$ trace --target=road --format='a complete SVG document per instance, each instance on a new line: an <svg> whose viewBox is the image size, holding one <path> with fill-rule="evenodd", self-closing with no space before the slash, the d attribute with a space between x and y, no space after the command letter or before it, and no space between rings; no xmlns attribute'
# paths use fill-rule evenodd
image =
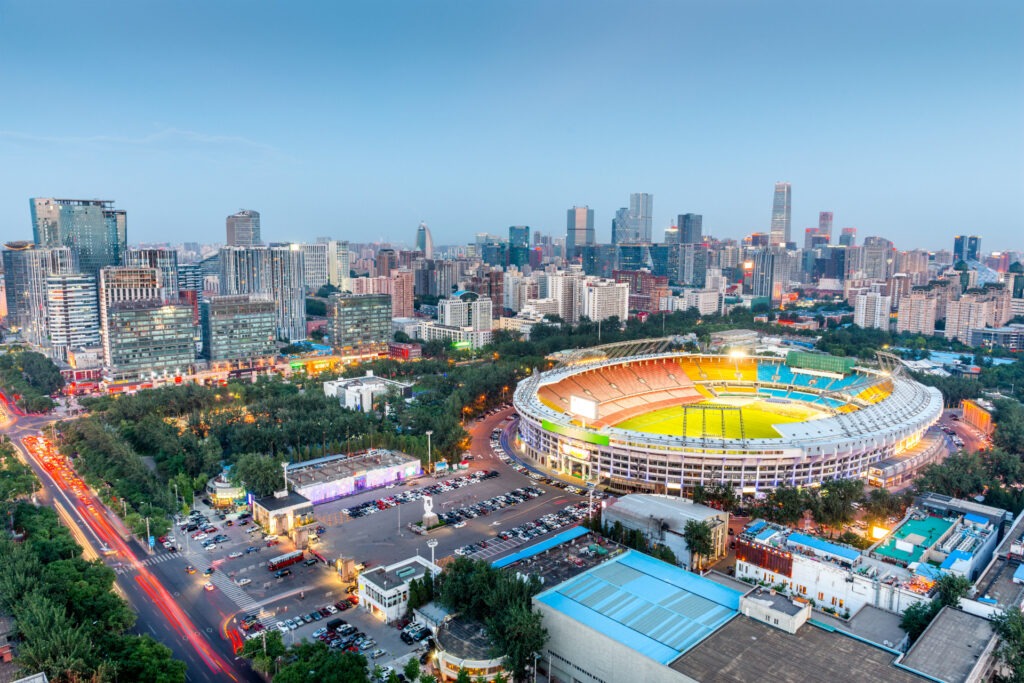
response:
<svg viewBox="0 0 1024 683"><path fill-rule="evenodd" d="M104 561L118 572L115 588L138 615L135 632L148 634L171 649L175 657L187 663L187 681L203 683L231 680L242 682L262 680L241 660L236 661L231 643L219 636L219 625L211 616L233 612L231 608L213 611L189 599L194 597L174 586L169 589L144 563L149 553L135 541L125 541L118 532L120 521L77 478L70 469L44 465L44 453L53 464L63 460L40 436L53 419L45 416L21 415L11 409L4 431L40 480L42 488L36 495L36 502L54 507L89 559L101 557L104 546L117 552L117 556L104 556ZM212 602L220 597L211 595Z"/></svg>

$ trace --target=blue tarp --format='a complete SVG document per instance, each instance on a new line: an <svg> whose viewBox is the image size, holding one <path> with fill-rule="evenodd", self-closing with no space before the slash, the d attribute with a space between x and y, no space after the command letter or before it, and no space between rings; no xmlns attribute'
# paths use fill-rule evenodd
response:
<svg viewBox="0 0 1024 683"><path fill-rule="evenodd" d="M791 533L788 539L790 543L806 547L816 551L834 556L852 562L856 560L860 557L860 553L856 550L835 544L800 533Z"/></svg>
<svg viewBox="0 0 1024 683"><path fill-rule="evenodd" d="M989 524L989 520L982 516L972 513L967 513L964 517L965 520L972 523L985 525Z"/></svg>

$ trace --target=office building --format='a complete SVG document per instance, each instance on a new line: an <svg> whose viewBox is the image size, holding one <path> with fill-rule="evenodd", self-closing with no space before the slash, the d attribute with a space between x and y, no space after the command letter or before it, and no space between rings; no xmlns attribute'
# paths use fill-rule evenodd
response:
<svg viewBox="0 0 1024 683"><path fill-rule="evenodd" d="M631 229L635 236L634 242L650 243L652 235L653 207L653 195L648 193L631 193L630 198L629 216L631 225Z"/></svg>
<svg viewBox="0 0 1024 683"><path fill-rule="evenodd" d="M256 211L244 209L226 218L226 246L249 247L261 245L260 214Z"/></svg>
<svg viewBox="0 0 1024 683"><path fill-rule="evenodd" d="M959 235L954 238L953 260L954 265L962 262L980 262L981 253L980 248L981 238L975 235L969 236L963 236Z"/></svg>
<svg viewBox="0 0 1024 683"><path fill-rule="evenodd" d="M151 267L125 267L103 267L100 272L98 297L100 322L105 364L109 366L113 361L109 330L110 322L110 312L115 304L140 301L162 303L162 290L159 270Z"/></svg>
<svg viewBox="0 0 1024 683"><path fill-rule="evenodd" d="M469 291L460 291L454 293L451 297L439 300L438 305L438 320L441 325L450 327L469 328L475 331L488 331L492 329L493 313L492 301L486 297L481 297L478 293Z"/></svg>
<svg viewBox="0 0 1024 683"><path fill-rule="evenodd" d="M829 211L821 211L819 213L818 234L826 237L826 246L829 242L830 244L833 227L833 212Z"/></svg>
<svg viewBox="0 0 1024 683"><path fill-rule="evenodd" d="M247 294L261 294L271 292L269 269L269 255L266 247L225 247L220 250L217 261L219 268L220 293L224 295Z"/></svg>
<svg viewBox="0 0 1024 683"><path fill-rule="evenodd" d="M586 245L591 245L596 243L594 228L594 211L586 206L582 207L576 206L567 211L566 255L567 260L577 259L579 248Z"/></svg>
<svg viewBox="0 0 1024 683"><path fill-rule="evenodd" d="M595 322L615 317L623 324L628 317L630 289L627 283L604 279L588 279L584 281L581 293L581 315L586 317Z"/></svg>
<svg viewBox="0 0 1024 683"><path fill-rule="evenodd" d="M160 248L143 248L139 249L128 249L125 254L124 265L130 267L145 267L156 268L160 275L160 285L163 290L162 298L166 300L177 298L179 292L178 269L178 255L175 250Z"/></svg>
<svg viewBox="0 0 1024 683"><path fill-rule="evenodd" d="M38 246L51 248L65 246L72 250L81 272L96 276L102 267L122 264L127 246L126 223L126 211L114 209L114 202L109 200L93 200L42 198L31 198L30 203L34 240Z"/></svg>
<svg viewBox="0 0 1024 683"><path fill-rule="evenodd" d="M119 301L111 304L107 309L104 339L106 364L105 375L109 381L133 380L182 375L188 372L195 359L194 320L191 305L165 303L155 299L146 301Z"/></svg>
<svg viewBox="0 0 1024 683"><path fill-rule="evenodd" d="M676 245L680 243L681 235L679 227L675 225L665 228L663 243L666 245Z"/></svg>
<svg viewBox="0 0 1024 683"><path fill-rule="evenodd" d="M46 278L51 275L63 275L77 272L75 253L69 247L41 248L26 240L6 243L2 255L4 271L8 329L21 333L22 339L32 345L45 346L47 342L47 303Z"/></svg>
<svg viewBox="0 0 1024 683"><path fill-rule="evenodd" d="M272 246L269 250L269 259L271 288L270 292L277 305L277 313L278 317L277 330L278 339L285 341L301 340L306 338L305 313L305 265L304 256L300 245L290 245Z"/></svg>
<svg viewBox="0 0 1024 683"><path fill-rule="evenodd" d="M685 214L680 214L677 219L678 223L679 239L682 244L697 244L703 242L702 227L702 215L689 213Z"/></svg>
<svg viewBox="0 0 1024 683"><path fill-rule="evenodd" d="M192 292L198 294L204 292L204 275L202 271L202 266L198 263L192 263L188 264L178 264L177 271L178 292Z"/></svg>
<svg viewBox="0 0 1024 683"><path fill-rule="evenodd" d="M437 576L441 571L440 567L418 556L389 565L366 570L359 575L358 586L358 594L360 598L360 608L367 611L380 618L387 624L402 619L409 611L410 581L424 581L426 575Z"/></svg>
<svg viewBox="0 0 1024 683"><path fill-rule="evenodd" d="M424 221L418 225L415 241L415 249L422 253L423 258L433 258L434 249L432 235L429 228Z"/></svg>
<svg viewBox="0 0 1024 683"><path fill-rule="evenodd" d="M80 274L59 274L46 276L46 308L47 326L52 357L56 360L67 361L69 349L100 346L101 341L96 278L90 275Z"/></svg>
<svg viewBox="0 0 1024 683"><path fill-rule="evenodd" d="M891 307L891 297L882 295L879 291L863 291L856 295L854 302L854 324L862 328L888 330Z"/></svg>
<svg viewBox="0 0 1024 683"><path fill-rule="evenodd" d="M301 244L304 263L304 285L310 292L315 292L328 283L330 279L329 273L330 269L329 262L331 256L329 243Z"/></svg>
<svg viewBox="0 0 1024 683"><path fill-rule="evenodd" d="M785 245L790 242L791 232L791 185L787 182L777 182L774 189L773 204L770 232L770 245L775 246Z"/></svg>
<svg viewBox="0 0 1024 683"><path fill-rule="evenodd" d="M328 320L328 330L331 345L337 349L370 350L378 348L383 352L392 336L392 308L390 295L380 294L353 295L349 294L335 294L330 297L327 304Z"/></svg>
<svg viewBox="0 0 1024 683"><path fill-rule="evenodd" d="M856 228L852 227L846 227L842 229L839 239L839 245L847 247L852 247L856 245Z"/></svg>
<svg viewBox="0 0 1024 683"><path fill-rule="evenodd" d="M611 233L612 237L612 244L633 243L639 241L638 236L633 229L633 226L630 220L629 209L626 207L622 207L616 210L612 223Z"/></svg>
<svg viewBox="0 0 1024 683"><path fill-rule="evenodd" d="M757 251L753 257L752 292L755 297L767 297L773 307L781 303L783 294L788 290L790 275L790 264L791 258L788 252L780 247L768 247Z"/></svg>
<svg viewBox="0 0 1024 683"><path fill-rule="evenodd" d="M684 243L679 246L680 261L679 265L678 280L680 284L698 288L704 288L706 281L706 275L708 264L708 246L702 243Z"/></svg>
<svg viewBox="0 0 1024 683"><path fill-rule="evenodd" d="M276 349L275 342L277 327L277 307L273 299L266 295L226 295L211 297L202 301L200 307L202 334L202 356L211 361L242 360L274 355Z"/></svg>

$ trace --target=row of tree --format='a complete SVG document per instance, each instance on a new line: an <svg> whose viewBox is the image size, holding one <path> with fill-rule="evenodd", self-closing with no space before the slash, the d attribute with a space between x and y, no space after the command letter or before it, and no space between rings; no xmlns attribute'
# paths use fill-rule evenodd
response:
<svg viewBox="0 0 1024 683"><path fill-rule="evenodd" d="M5 353L0 354L0 386L24 411L32 413L45 413L53 408L54 402L50 396L60 390L65 384L59 370L50 359L39 353L16 346L7 349Z"/></svg>

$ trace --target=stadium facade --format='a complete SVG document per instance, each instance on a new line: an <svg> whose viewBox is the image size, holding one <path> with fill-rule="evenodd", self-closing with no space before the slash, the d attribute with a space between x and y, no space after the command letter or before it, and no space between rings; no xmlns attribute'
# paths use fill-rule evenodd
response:
<svg viewBox="0 0 1024 683"><path fill-rule="evenodd" d="M747 495L782 485L813 486L829 478L867 478L871 465L905 457L918 468L935 459L919 457L923 438L942 415L942 394L911 379L894 356L880 353L877 367L861 367L852 359L792 351L787 358L672 352L670 339L617 344L570 353L556 368L521 381L514 395L514 405L520 417L516 447L519 454L541 466L616 490L682 494L696 487L723 484ZM678 409L681 420L676 434L616 426L665 409ZM761 415L791 414L788 420L758 428L745 422L741 407L756 400ZM791 417L794 410L806 410L807 419Z"/></svg>

